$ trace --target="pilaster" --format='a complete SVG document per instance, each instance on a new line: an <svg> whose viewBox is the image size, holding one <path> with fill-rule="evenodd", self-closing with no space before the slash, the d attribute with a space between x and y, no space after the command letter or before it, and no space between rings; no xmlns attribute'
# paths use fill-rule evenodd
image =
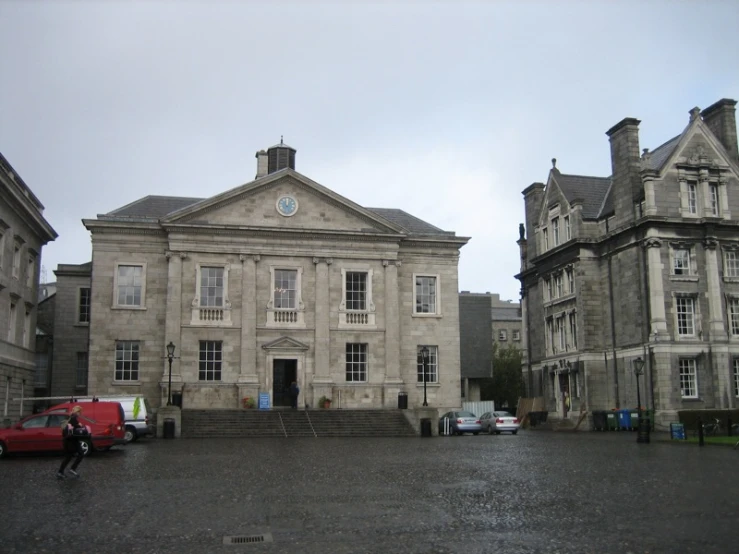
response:
<svg viewBox="0 0 739 554"><path fill-rule="evenodd" d="M182 294L183 262L187 257L187 253L166 251L165 255L168 262L167 301L167 307L165 329L165 343L162 348L163 368L163 375L162 380L165 390L169 377L169 363L166 357L166 346L171 341L179 351L182 347L181 333L182 321ZM180 368L179 357L175 356L172 365L172 383L182 383Z"/></svg>
<svg viewBox="0 0 739 554"><path fill-rule="evenodd" d="M717 251L718 242L715 237L707 237L703 242L706 259L707 295L709 308L709 337L711 341L722 340L727 340L727 332L724 324L723 307L721 299L721 287L719 277L719 267Z"/></svg>
<svg viewBox="0 0 739 554"><path fill-rule="evenodd" d="M256 266L260 259L259 255L240 254L239 258L242 264L242 288L241 327L241 360L240 375L238 379L239 384L259 384L259 379L257 372L256 345L257 308L256 271Z"/></svg>
<svg viewBox="0 0 739 554"><path fill-rule="evenodd" d="M667 327L664 296L663 273L663 265L661 261L661 251L662 241L656 237L650 237L644 241L643 246L647 251L647 267L649 286L649 297L651 318L650 323L651 335L665 339L669 338Z"/></svg>
<svg viewBox="0 0 739 554"><path fill-rule="evenodd" d="M386 370L385 383L399 385L403 384L400 374L400 333L397 267L401 265L400 260L393 261L383 260L385 283L385 365Z"/></svg>
<svg viewBox="0 0 739 554"><path fill-rule="evenodd" d="M329 384L333 382L330 373L330 342L329 338L330 327L329 267L333 262L332 258L316 258L312 259L316 269L315 318L315 339L314 343L315 353L314 384Z"/></svg>

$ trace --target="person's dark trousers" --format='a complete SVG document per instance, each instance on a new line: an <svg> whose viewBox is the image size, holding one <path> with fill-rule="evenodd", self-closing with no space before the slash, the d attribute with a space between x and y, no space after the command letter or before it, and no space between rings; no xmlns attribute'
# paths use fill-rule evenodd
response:
<svg viewBox="0 0 739 554"><path fill-rule="evenodd" d="M76 455L76 459L72 465L71 470L76 470L84 457L84 454L77 439L64 439L64 448L66 455L59 469L59 473L63 473L65 469L74 456Z"/></svg>

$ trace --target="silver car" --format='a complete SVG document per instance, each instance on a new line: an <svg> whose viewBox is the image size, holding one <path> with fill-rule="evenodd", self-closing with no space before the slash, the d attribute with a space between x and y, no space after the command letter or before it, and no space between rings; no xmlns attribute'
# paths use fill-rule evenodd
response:
<svg viewBox="0 0 739 554"><path fill-rule="evenodd" d="M480 421L482 429L490 434L499 434L502 432L509 432L515 435L518 431L520 424L519 420L513 415L508 412L502 411L496 411L492 412L487 412L480 417Z"/></svg>
<svg viewBox="0 0 739 554"><path fill-rule="evenodd" d="M450 411L441 416L438 425L439 434L461 435L465 433L471 433L477 436L482 429L480 419L471 412L467 411Z"/></svg>

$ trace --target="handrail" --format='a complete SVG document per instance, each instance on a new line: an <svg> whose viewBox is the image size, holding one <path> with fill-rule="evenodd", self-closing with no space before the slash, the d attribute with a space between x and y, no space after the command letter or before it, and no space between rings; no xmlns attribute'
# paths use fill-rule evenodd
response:
<svg viewBox="0 0 739 554"><path fill-rule="evenodd" d="M281 413L278 411L277 413L279 418L283 433L287 439L288 435L281 416Z"/></svg>
<svg viewBox="0 0 739 554"><path fill-rule="evenodd" d="M308 421L315 438L317 438L317 434L314 428L311 420L309 414L308 410L306 409L305 411L306 417Z"/></svg>

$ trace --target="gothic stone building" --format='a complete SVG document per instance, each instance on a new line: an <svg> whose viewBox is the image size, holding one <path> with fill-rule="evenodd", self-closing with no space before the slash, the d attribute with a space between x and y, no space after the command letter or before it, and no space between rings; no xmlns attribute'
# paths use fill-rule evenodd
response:
<svg viewBox="0 0 739 554"><path fill-rule="evenodd" d="M58 236L43 216L44 207L23 180L15 171L4 156L0 154L0 392L3 396L3 416L14 418L31 412L32 405L13 403L13 399L33 395L35 371L35 346L41 252L43 246ZM10 414L11 404L18 412Z"/></svg>
<svg viewBox="0 0 739 554"><path fill-rule="evenodd" d="M441 408L460 406L460 372L458 292L458 258L468 239L443 231L398 209L363 208L295 171L295 150L283 144L258 152L256 180L208 199L150 195L84 223L93 236L88 394L143 393L156 405L166 401L169 376L166 344L176 345L170 376L174 392L182 394L183 408L238 408L245 398L267 393L272 406L290 405L285 393L293 379L301 389L299 405L317 406L320 397L329 397L337 408L397 407L399 392L407 392L410 406L422 404L424 367L418 364L418 353L424 344L431 351L426 373L429 405Z"/></svg>
<svg viewBox="0 0 739 554"><path fill-rule="evenodd" d="M739 403L739 160L734 100L722 99L703 111L694 107L684 131L652 151L639 151L638 120L628 117L607 131L611 143L612 176L604 178L560 173L555 162L546 184L535 183L524 190L526 224L520 237L522 298L526 362L524 371L531 395L544 395L551 414L576 416L582 406L588 410L637 407L637 384L632 362L639 357L646 362L640 383L642 406L655 410L659 426L675 420L679 409L735 408ZM565 413L564 392L572 398L571 412Z"/></svg>

